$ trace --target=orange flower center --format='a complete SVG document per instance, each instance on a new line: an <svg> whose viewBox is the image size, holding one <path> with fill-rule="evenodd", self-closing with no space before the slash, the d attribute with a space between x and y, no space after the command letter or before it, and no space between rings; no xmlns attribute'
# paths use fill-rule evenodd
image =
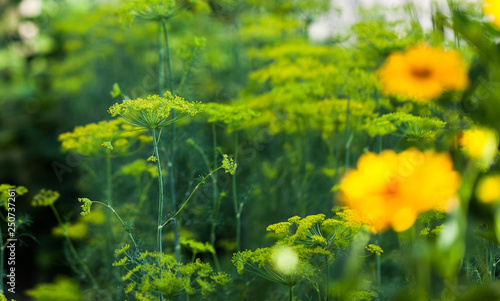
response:
<svg viewBox="0 0 500 301"><path fill-rule="evenodd" d="M411 74L415 77L422 80L431 77L432 71L427 68L423 67L425 68L416 68L411 70Z"/></svg>
<svg viewBox="0 0 500 301"><path fill-rule="evenodd" d="M395 196L397 195L399 191L398 182L396 178L392 178L388 180L388 183L384 192L384 195L387 197Z"/></svg>

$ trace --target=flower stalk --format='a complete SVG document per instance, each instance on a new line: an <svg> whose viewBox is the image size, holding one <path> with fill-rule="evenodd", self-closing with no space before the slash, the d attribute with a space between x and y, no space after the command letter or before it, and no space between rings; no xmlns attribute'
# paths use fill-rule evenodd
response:
<svg viewBox="0 0 500 301"><path fill-rule="evenodd" d="M64 236L66 241L67 241L70 251L82 269L84 273L88 278L91 283L92 287L95 289L99 289L99 286L96 281L85 262L83 261L77 252L70 238L69 237L68 231L66 226L62 221L57 211L57 210L53 204L49 204L50 207L54 214L59 225L63 231Z"/></svg>

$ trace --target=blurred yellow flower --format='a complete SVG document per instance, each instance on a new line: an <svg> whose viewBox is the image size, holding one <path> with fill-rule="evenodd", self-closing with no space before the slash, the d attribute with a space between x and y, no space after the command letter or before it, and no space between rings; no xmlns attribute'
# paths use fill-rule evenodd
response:
<svg viewBox="0 0 500 301"><path fill-rule="evenodd" d="M358 215L359 221L372 226L375 231L382 231L391 227L398 232L403 231L411 227L415 221L419 213L433 209L444 210L450 206L459 186L460 179L458 173L454 171L451 159L448 154L437 154L432 151L422 152L416 149L410 149L398 154L391 150L387 150L379 154L369 153L365 154L358 160L357 169L349 171L341 183L341 201Z"/></svg>
<svg viewBox="0 0 500 301"><path fill-rule="evenodd" d="M446 51L440 48L432 48L424 44L410 48L404 53L397 52L390 55L384 65L379 69L378 73L381 83L383 91L387 94L396 95L411 98L418 101L427 101L431 99L439 97L444 90L464 90L468 85L467 69L464 62L457 52L450 50Z"/></svg>
<svg viewBox="0 0 500 301"><path fill-rule="evenodd" d="M459 139L459 144L463 147L463 151L472 159L477 161L477 163L483 167L487 167L492 164L498 150L498 137L495 131L490 129L482 128L476 128L465 131Z"/></svg>
<svg viewBox="0 0 500 301"><path fill-rule="evenodd" d="M485 15L486 15L491 18L492 23L498 27L500 28L500 1L496 0L485 0L483 4L483 8Z"/></svg>
<svg viewBox="0 0 500 301"><path fill-rule="evenodd" d="M478 184L476 188L476 196L479 201L485 203L492 203L498 201L500 198L500 175L491 175L493 176L488 176L481 179Z"/></svg>

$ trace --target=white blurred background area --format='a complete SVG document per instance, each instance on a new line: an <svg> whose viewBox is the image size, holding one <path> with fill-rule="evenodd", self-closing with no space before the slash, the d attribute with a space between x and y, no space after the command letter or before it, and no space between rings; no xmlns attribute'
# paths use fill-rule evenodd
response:
<svg viewBox="0 0 500 301"><path fill-rule="evenodd" d="M328 13L321 17L309 27L309 35L312 40L319 41L323 41L329 38L343 32L358 21L371 11L375 14L381 14L389 20L402 20L409 17L404 10L404 5L411 5L415 8L418 20L424 30L432 28L431 13L433 6L438 8L443 12L448 12L448 8L447 0L332 0L332 8ZM479 6L482 0L459 0L463 2L475 3ZM365 14L360 12L365 10Z"/></svg>

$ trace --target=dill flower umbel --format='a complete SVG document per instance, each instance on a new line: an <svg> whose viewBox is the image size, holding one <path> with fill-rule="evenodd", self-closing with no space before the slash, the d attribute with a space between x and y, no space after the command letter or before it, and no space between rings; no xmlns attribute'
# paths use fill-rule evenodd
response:
<svg viewBox="0 0 500 301"><path fill-rule="evenodd" d="M361 221L373 227L375 231L382 231L391 227L397 232L403 231L411 227L415 221L419 213L433 209L442 210L449 206L459 186L459 174L453 170L453 165L449 154L437 154L432 151L422 152L416 149L410 149L398 154L391 150L387 150L379 154L369 153L364 155L358 160L357 169L348 172L341 184L341 201L356 212Z"/></svg>
<svg viewBox="0 0 500 301"><path fill-rule="evenodd" d="M497 0L485 0L483 4L483 6L484 14L490 18L491 18L492 23L499 28L500 28L500 2Z"/></svg>
<svg viewBox="0 0 500 301"><path fill-rule="evenodd" d="M464 90L468 85L467 69L464 62L457 52L452 50L445 50L422 44L411 48L403 53L397 52L390 55L384 65L379 69L378 73L383 91L387 94L396 95L413 99L419 101L427 101L439 97L446 90Z"/></svg>
<svg viewBox="0 0 500 301"><path fill-rule="evenodd" d="M189 116L193 116L201 111L201 103L189 102L180 97L174 96L169 92L166 92L162 97L155 95L148 96L144 99L138 98L134 100L129 100L125 99L122 104L117 103L110 107L108 111L113 117L119 115L129 124L136 127L148 129L153 129L163 127L185 118ZM178 113L174 118L171 114L174 109Z"/></svg>

